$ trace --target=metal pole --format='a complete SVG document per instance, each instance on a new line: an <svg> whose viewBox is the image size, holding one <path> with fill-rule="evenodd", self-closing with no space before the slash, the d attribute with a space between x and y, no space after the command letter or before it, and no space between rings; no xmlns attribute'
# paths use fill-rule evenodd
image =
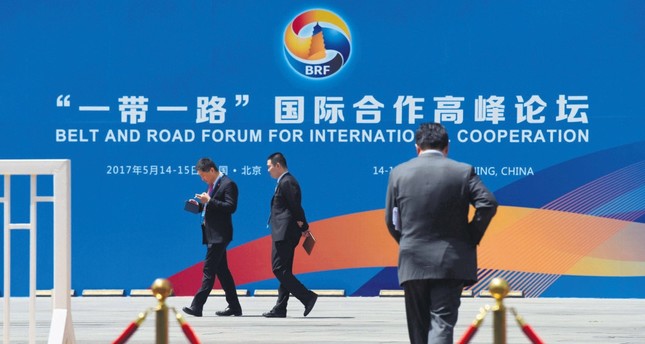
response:
<svg viewBox="0 0 645 344"><path fill-rule="evenodd" d="M506 310L503 301L504 297L508 294L509 290L508 284L504 279L498 278L494 278L490 284L489 289L496 302L492 308L493 316L493 344L506 344Z"/></svg>
<svg viewBox="0 0 645 344"><path fill-rule="evenodd" d="M168 308L165 303L165 299L172 293L172 287L169 281L165 279L156 279L151 287L152 292L158 301L158 304L155 310L156 316L156 344L168 344Z"/></svg>
<svg viewBox="0 0 645 344"><path fill-rule="evenodd" d="M155 310L156 314L156 344L168 344L168 308L164 303L160 303Z"/></svg>
<svg viewBox="0 0 645 344"><path fill-rule="evenodd" d="M494 344L506 344L506 311L505 307L501 301L496 301L496 304L492 307L493 317L493 324L494 322L493 330Z"/></svg>

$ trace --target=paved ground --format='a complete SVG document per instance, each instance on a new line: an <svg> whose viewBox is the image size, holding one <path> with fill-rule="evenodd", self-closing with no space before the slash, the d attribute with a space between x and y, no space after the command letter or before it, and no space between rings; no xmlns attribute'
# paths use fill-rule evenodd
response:
<svg viewBox="0 0 645 344"><path fill-rule="evenodd" d="M204 318L185 316L203 343L408 343L403 298L355 297L321 297L309 317L302 317L303 307L294 298L290 305L287 319L268 319L261 317L261 313L268 310L275 301L274 297L241 297L244 316L225 318L215 316L214 312L224 307L224 297L211 297L206 304ZM546 343L645 343L645 299L528 299L510 298L505 301L506 307L515 307ZM110 343L144 310L155 305L156 301L151 297L74 297L72 301L72 315L77 343ZM11 300L11 343L28 343L28 298L17 298ZM494 302L491 298L463 298L455 341L459 338L483 306ZM37 343L45 343L48 337L51 302L48 297L38 297L37 302ZM154 343L155 315L151 314L128 343ZM529 343L509 313L507 320L507 343ZM471 343L492 343L492 318L489 313L481 328ZM176 321L171 317L169 334L171 343L187 343ZM187 297L170 297L167 304L178 309L189 304L191 299ZM0 311L4 312L4 304L0 301Z"/></svg>

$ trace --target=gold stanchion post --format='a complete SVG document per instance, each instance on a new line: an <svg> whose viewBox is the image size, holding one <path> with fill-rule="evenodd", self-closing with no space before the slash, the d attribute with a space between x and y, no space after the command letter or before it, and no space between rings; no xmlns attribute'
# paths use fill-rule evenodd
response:
<svg viewBox="0 0 645 344"><path fill-rule="evenodd" d="M191 327L176 310L174 307L169 307L165 304L165 300L172 294L172 286L168 280L159 278L154 281L151 287L151 291L158 301L158 306L149 309L139 315L138 319L132 322L126 329L112 344L125 344L138 328L145 319L148 313L153 309L156 314L156 344L168 344L169 340L168 314L170 309L174 312L184 334L191 344L200 344L200 341Z"/></svg>
<svg viewBox="0 0 645 344"><path fill-rule="evenodd" d="M151 287L152 292L158 301L158 305L155 309L156 317L156 344L168 344L168 308L165 302L166 298L172 293L172 286L168 280L159 278L154 281Z"/></svg>
<svg viewBox="0 0 645 344"><path fill-rule="evenodd" d="M489 286L489 289L495 300L495 305L491 308L493 315L493 344L506 344L506 310L503 301L509 291L508 283L504 279L498 278L493 278Z"/></svg>

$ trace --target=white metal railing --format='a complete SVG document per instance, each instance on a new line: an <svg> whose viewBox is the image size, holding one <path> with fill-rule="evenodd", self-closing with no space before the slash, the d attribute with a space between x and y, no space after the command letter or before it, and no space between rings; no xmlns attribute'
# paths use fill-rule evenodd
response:
<svg viewBox="0 0 645 344"><path fill-rule="evenodd" d="M30 234L29 330L29 343L35 343L36 315L36 284L37 230L36 221L37 202L53 202L54 212L54 243L54 287L52 293L52 315L48 343L75 343L71 313L71 160L0 160L0 173L4 178L4 195L0 198L4 211L4 289L3 342L10 343L11 314L10 309L11 287L11 230L28 230ZM30 175L30 223L11 223L11 175ZM37 175L53 175L53 197L37 196Z"/></svg>

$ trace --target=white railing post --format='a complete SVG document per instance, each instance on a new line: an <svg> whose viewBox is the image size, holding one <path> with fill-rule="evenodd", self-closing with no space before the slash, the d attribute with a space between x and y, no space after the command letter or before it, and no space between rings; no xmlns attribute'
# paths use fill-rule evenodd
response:
<svg viewBox="0 0 645 344"><path fill-rule="evenodd" d="M69 160L65 160L54 173L54 289L52 293L53 311L48 343L74 343L75 339L73 330L71 314L71 299L70 295L71 287L71 164Z"/></svg>
<svg viewBox="0 0 645 344"><path fill-rule="evenodd" d="M2 198L3 203L4 219L3 229L4 235L4 282L3 291L4 295L3 334L3 343L9 343L10 331L10 306L11 284L10 280L11 274L11 235L10 220L11 209L10 205L11 197L11 184L10 175L4 175L4 194Z"/></svg>
<svg viewBox="0 0 645 344"><path fill-rule="evenodd" d="M10 314L11 282L11 230L18 229L26 229L30 231L30 235L29 332L29 343L35 343L36 312L37 244L37 202L54 202L54 243L54 287L52 293L52 315L48 343L75 343L75 339L71 314L71 166L70 160L0 160L0 174L4 176L4 195L0 200L3 204L4 214L4 288L3 341L9 344L11 323ZM11 223L11 175L30 175L30 223ZM37 196L37 175L53 175L53 197Z"/></svg>
<svg viewBox="0 0 645 344"><path fill-rule="evenodd" d="M29 312L30 316L29 321L29 337L30 343L35 343L36 339L36 304L37 272L37 175L31 175L30 180L30 219L29 223L30 239L30 275L29 298Z"/></svg>

